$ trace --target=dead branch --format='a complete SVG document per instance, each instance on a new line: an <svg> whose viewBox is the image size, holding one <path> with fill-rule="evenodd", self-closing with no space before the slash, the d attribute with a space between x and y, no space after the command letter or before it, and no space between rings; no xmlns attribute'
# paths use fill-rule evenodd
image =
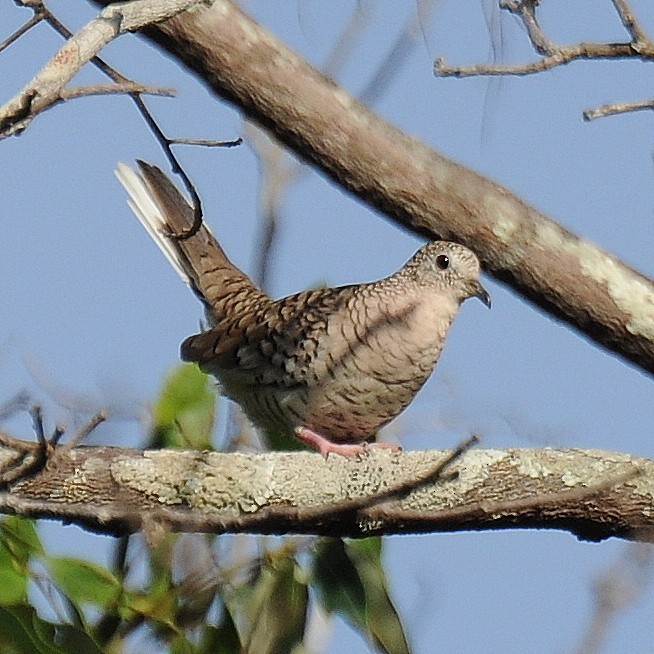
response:
<svg viewBox="0 0 654 654"><path fill-rule="evenodd" d="M38 114L66 98L65 88L72 78L111 41L122 34L138 30L145 25L153 24L171 17L195 5L200 4L201 0L138 0L127 3L114 3L101 12L99 16L70 38L56 54L22 90L0 108L0 136L4 137L22 132ZM43 20L43 7L40 2L34 18L2 44L5 48L34 24Z"/></svg>
<svg viewBox="0 0 654 654"><path fill-rule="evenodd" d="M537 10L540 3L536 0L502 0L499 7L517 16L521 21L532 46L541 58L532 62L520 64L478 64L467 66L449 66L443 58L437 58L434 67L434 74L441 77L455 77L525 75L537 73L579 60L595 60L632 58L650 62L654 60L654 42L642 27L625 0L611 0L622 24L630 37L630 41L621 43L581 43L569 45L561 45L554 42L546 35L537 18ZM584 111L583 116L586 121L614 114L653 108L652 100L608 104L598 108Z"/></svg>
<svg viewBox="0 0 654 654"><path fill-rule="evenodd" d="M598 450L549 449L470 450L453 460L451 452L419 451L393 453L375 448L357 461L335 456L325 460L316 453L231 454L174 450L144 451L107 447L80 447L73 449L59 448L41 471L10 485L0 496L0 512L60 520L103 533L127 534L150 528L219 533L295 533L346 536L519 528L565 529L583 539L598 540L612 536L651 541L653 532L654 461ZM31 452L23 444L0 441L0 468ZM447 462L447 474L434 479L432 472Z"/></svg>

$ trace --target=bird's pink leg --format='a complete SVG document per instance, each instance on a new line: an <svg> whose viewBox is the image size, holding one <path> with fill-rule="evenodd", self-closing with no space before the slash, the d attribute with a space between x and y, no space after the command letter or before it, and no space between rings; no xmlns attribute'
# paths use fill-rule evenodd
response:
<svg viewBox="0 0 654 654"><path fill-rule="evenodd" d="M299 427L295 429L295 436L302 441L315 449L325 458L331 453L339 454L346 457L350 458L364 453L369 446L368 443L350 444L339 444L333 442L321 435L307 428ZM401 449L398 446L386 443L380 443L375 445L384 449L388 449L392 451L397 451Z"/></svg>

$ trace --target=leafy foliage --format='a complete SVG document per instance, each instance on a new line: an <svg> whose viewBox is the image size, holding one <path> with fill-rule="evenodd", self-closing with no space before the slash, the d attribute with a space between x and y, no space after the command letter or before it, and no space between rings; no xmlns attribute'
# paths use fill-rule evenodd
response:
<svg viewBox="0 0 654 654"><path fill-rule="evenodd" d="M211 380L193 364L182 364L173 369L164 382L160 395L153 409L153 429L151 447L181 447L202 450L212 449L211 442L215 418L215 394L211 387Z"/></svg>
<svg viewBox="0 0 654 654"><path fill-rule="evenodd" d="M321 539L314 558L314 578L324 607L330 612L339 613L354 626L359 628L364 634L368 634L380 651L390 654L408 654L409 650L401 622L389 596L381 558L382 546L381 538L376 537L355 541L344 541L340 539Z"/></svg>
<svg viewBox="0 0 654 654"><path fill-rule="evenodd" d="M45 551L33 520L7 516L0 523L0 652L8 654L123 653L127 637L156 643L156 650L173 654L300 654L307 650L307 625L319 607L324 615L339 614L379 651L391 654L409 654L408 646L399 617L389 597L381 556L382 544L378 537L357 541L308 537L275 539L253 537L167 534L156 547L145 547L139 537L117 540L115 563L109 567L81 558L52 556ZM193 365L181 365L170 373L154 406L152 442L160 446L210 449L215 419L215 400L210 381Z"/></svg>

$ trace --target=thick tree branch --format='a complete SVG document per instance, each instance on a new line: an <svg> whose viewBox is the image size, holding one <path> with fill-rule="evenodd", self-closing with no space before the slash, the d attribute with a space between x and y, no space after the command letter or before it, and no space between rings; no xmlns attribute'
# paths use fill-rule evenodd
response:
<svg viewBox="0 0 654 654"><path fill-rule="evenodd" d="M452 453L435 451L394 453L373 449L358 461L336 456L325 460L316 453L231 454L172 450L144 451L105 447L81 447L70 450L59 448L40 472L12 484L0 496L0 512L61 520L105 533L122 534L171 528L180 531L323 534L341 536L513 528L551 528L568 530L581 538L595 540L613 536L642 540L653 540L654 461L599 450L544 449L470 450L448 465L447 473L434 482L433 469ZM0 444L0 468L32 455L29 447Z"/></svg>
<svg viewBox="0 0 654 654"><path fill-rule="evenodd" d="M333 178L339 184L407 228L426 236L458 240L476 251L490 272L539 306L568 323L592 339L649 372L654 372L654 284L615 257L578 237L512 195L507 189L449 160L393 127L314 69L226 0L218 0L209 8L195 10L146 29L145 33L174 54L218 93L271 132L289 148Z"/></svg>

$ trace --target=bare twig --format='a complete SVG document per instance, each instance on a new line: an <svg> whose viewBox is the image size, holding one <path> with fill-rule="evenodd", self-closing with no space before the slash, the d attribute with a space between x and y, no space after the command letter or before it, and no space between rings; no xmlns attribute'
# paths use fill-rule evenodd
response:
<svg viewBox="0 0 654 654"><path fill-rule="evenodd" d="M0 108L0 136L4 137L22 132L36 115L49 108L61 99L61 94L72 77L80 71L84 64L93 59L107 44L120 35L167 19L197 4L200 0L169 0L165 3L154 3L147 0L137 0L133 2L112 4L101 11L100 15L82 28L77 34L70 36L65 44L31 81L13 98ZM51 13L47 12L44 17L50 24L54 24L55 20Z"/></svg>
<svg viewBox="0 0 654 654"><path fill-rule="evenodd" d="M44 20L44 16L42 3L38 3L40 6L33 7L35 13L31 18L7 38L0 42L0 53L21 37L24 34L43 20Z"/></svg>
<svg viewBox="0 0 654 654"><path fill-rule="evenodd" d="M32 443L13 438L6 434L0 434L0 446L7 448L13 452L13 456L4 457L0 469L0 487L4 488L18 480L37 473L42 469L52 448L45 436L41 407L37 403L26 408L32 419L33 428L38 442Z"/></svg>
<svg viewBox="0 0 654 654"><path fill-rule="evenodd" d="M497 76L512 75L526 75L541 72L576 60L589 59L602 59L623 58L632 56L632 49L630 44L603 44L581 43L576 45L566 46L558 46L540 59L523 64L506 65L498 64L477 64L469 66L449 66L443 58L437 58L435 66L435 75L443 77ZM654 57L654 48L652 52L648 57Z"/></svg>
<svg viewBox="0 0 654 654"><path fill-rule="evenodd" d="M128 81L120 84L104 85L92 85L61 90L60 101L67 101L81 97L101 95L120 94L140 94L170 97L174 97L176 93L175 89L170 88L150 86Z"/></svg>
<svg viewBox="0 0 654 654"><path fill-rule="evenodd" d="M133 31L169 18L191 7L201 0L168 0L166 6L146 0L140 0L124 5L112 5L103 10L98 18L92 21L75 34L68 30L44 4L41 0L26 3L36 11L34 19L44 20L68 42L29 84L13 99L0 108L0 139L24 130L37 114L61 101L87 95L121 92L129 95L164 151L174 173L178 174L190 196L194 209L194 221L188 231L174 236L180 239L185 239L195 234L202 224L202 208L200 198L190 178L171 149L171 145L183 142L183 139L170 139L164 134L143 100L142 94L175 95L173 90L138 84L128 79L104 62L97 54L109 41L127 31ZM65 89L66 83L89 61L114 82L115 87L86 87L82 89ZM241 143L240 139L229 141L193 140L188 138L187 143L206 146L230 147Z"/></svg>
<svg viewBox="0 0 654 654"><path fill-rule="evenodd" d="M99 425L107 420L108 415L105 410L100 410L93 415L84 425L75 432L67 443L55 451L55 456L64 456L71 450L79 446Z"/></svg>
<svg viewBox="0 0 654 654"><path fill-rule="evenodd" d="M33 426L38 443L45 445L46 441L46 437L45 437L41 406L35 403L29 410L30 414L32 418Z"/></svg>
<svg viewBox="0 0 654 654"><path fill-rule="evenodd" d="M23 411L29 408L30 400L29 394L25 391L21 391L9 400L0 405L0 421L8 419L19 411Z"/></svg>
<svg viewBox="0 0 654 654"><path fill-rule="evenodd" d="M625 0L612 0L614 6L627 32L631 35L634 46L641 43L646 44L651 42L650 38L635 17L635 16Z"/></svg>
<svg viewBox="0 0 654 654"><path fill-rule="evenodd" d="M607 116L631 112L647 110L654 110L654 99L622 103L614 103L603 105L594 109L590 109L583 112L583 119L588 121Z"/></svg>
<svg viewBox="0 0 654 654"><path fill-rule="evenodd" d="M60 425L56 426L50 438L46 438L41 407L36 403L27 408L32 418L33 426L37 442L28 442L17 439L0 432L0 448L11 451L13 455L2 457L3 461L0 467L0 487L6 487L21 480L39 473L48 462L53 462L58 458L67 456L70 451L77 446L107 417L105 411L99 411L83 426L73 435L69 443L62 447L56 448L58 443L65 432L65 428Z"/></svg>
<svg viewBox="0 0 654 654"><path fill-rule="evenodd" d="M233 147L241 145L244 140L240 137L233 140L214 140L206 139L184 138L168 138L168 142L172 144L191 145L205 147Z"/></svg>
<svg viewBox="0 0 654 654"><path fill-rule="evenodd" d="M639 23L625 0L611 0L623 25L631 38L630 42L620 43L581 43L570 45L559 45L550 40L542 29L535 13L540 2L533 0L505 0L500 3L500 7L515 15L522 21L532 46L541 58L535 61L521 64L479 64L468 66L449 66L443 58L437 58L433 69L437 76L446 77L525 75L537 73L578 60L597 60L623 58L633 58L649 61L654 60L654 43ZM604 105L596 109L586 110L583 114L585 121L609 115L651 108L651 101L644 101Z"/></svg>

